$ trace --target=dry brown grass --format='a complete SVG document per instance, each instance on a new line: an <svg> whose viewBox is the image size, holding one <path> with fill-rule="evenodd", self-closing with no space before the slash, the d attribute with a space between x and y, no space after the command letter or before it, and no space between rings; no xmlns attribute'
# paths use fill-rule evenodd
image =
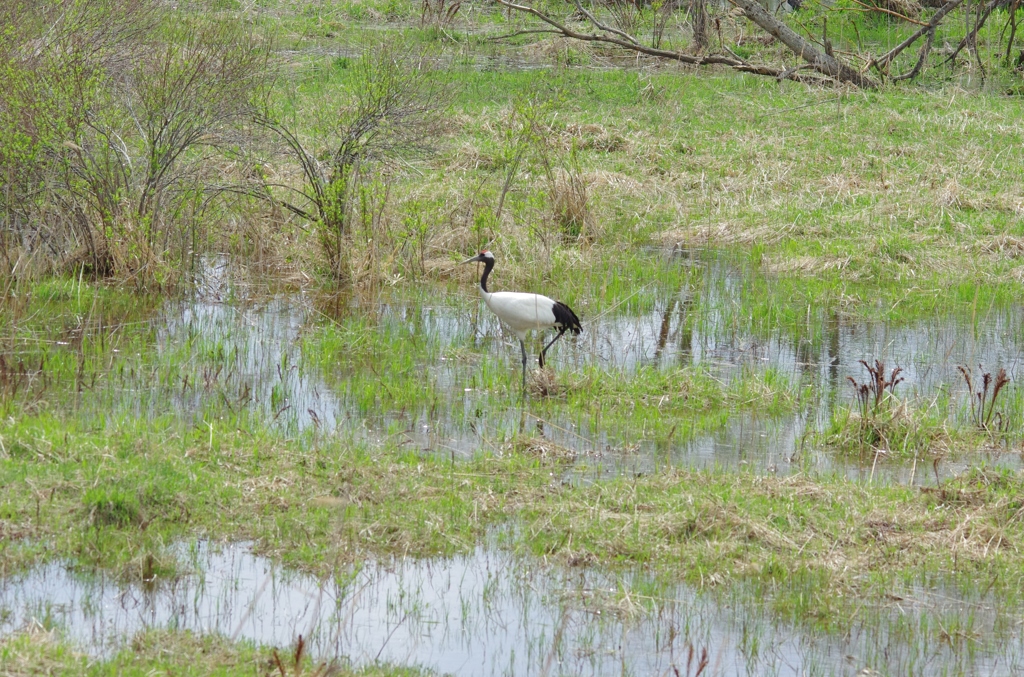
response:
<svg viewBox="0 0 1024 677"><path fill-rule="evenodd" d="M0 667L0 674L4 677L34 677L61 673L68 669L69 665L76 665L83 667L85 656L60 647L60 641L55 631L47 630L37 623L33 623L17 632L0 640L0 653L3 657L3 663Z"/></svg>
<svg viewBox="0 0 1024 677"><path fill-rule="evenodd" d="M546 366L546 367L533 370L529 375L529 380L527 386L531 395L538 397L556 397L564 393L566 386L559 380L558 376L554 370Z"/></svg>
<svg viewBox="0 0 1024 677"><path fill-rule="evenodd" d="M768 243L780 241L788 235L794 226L775 226L765 225L758 227L752 227L740 222L731 221L707 224L697 223L664 231L658 237L664 246L673 246L677 245L690 247L699 246L721 247L741 244Z"/></svg>
<svg viewBox="0 0 1024 677"><path fill-rule="evenodd" d="M520 54L528 60L558 64L564 64L569 62L572 54L578 54L587 58L594 53L590 46L576 41L561 37L550 37L526 45L519 50Z"/></svg>
<svg viewBox="0 0 1024 677"><path fill-rule="evenodd" d="M769 274L780 275L816 275L826 271L843 271L850 263L853 257L805 256L787 257L783 256L769 257L762 261L762 269Z"/></svg>
<svg viewBox="0 0 1024 677"><path fill-rule="evenodd" d="M445 163L444 168L450 171L488 171L494 169L494 159L480 151L473 143L467 142L463 142L452 152L450 157Z"/></svg>
<svg viewBox="0 0 1024 677"><path fill-rule="evenodd" d="M1022 513L1019 502L996 487L960 487L956 480L934 490L891 489L879 491L853 484L820 483L801 476L785 478L724 476L675 470L664 477L648 477L641 487L631 481L551 496L535 509L537 524L546 524L553 533L570 528L574 544L562 551L570 565L613 558L638 559L656 568L683 566L683 570L714 561L715 578L702 583L718 584L734 577L758 576L766 561L785 562L784 568L828 571L833 591L858 589L864 571L880 576L925 565L943 567L955 562L984 569L1015 555Z"/></svg>
<svg viewBox="0 0 1024 677"><path fill-rule="evenodd" d="M592 190L599 191L607 190L610 194L616 194L631 197L640 197L645 195L645 185L640 181L624 173L602 170L585 173L584 177L588 185Z"/></svg>
<svg viewBox="0 0 1024 677"><path fill-rule="evenodd" d="M542 437L531 437L524 439L519 439L507 446L509 453L520 454L536 458L543 461L566 462L573 462L577 456L576 451L553 442Z"/></svg>
<svg viewBox="0 0 1024 677"><path fill-rule="evenodd" d="M982 252L988 254L992 254L1013 259L1017 259L1024 255L1024 238L1014 236L1007 234L1002 234L983 240L976 242L976 248Z"/></svg>
<svg viewBox="0 0 1024 677"><path fill-rule="evenodd" d="M564 129L559 136L559 140L566 151L574 146L580 150L594 150L611 153L626 149L627 145L626 139L618 133L610 132L603 125L570 123Z"/></svg>
<svg viewBox="0 0 1024 677"><path fill-rule="evenodd" d="M589 204L589 191L584 178L577 171L559 169L555 171L549 186L552 217L567 240L589 241L594 238L594 221Z"/></svg>

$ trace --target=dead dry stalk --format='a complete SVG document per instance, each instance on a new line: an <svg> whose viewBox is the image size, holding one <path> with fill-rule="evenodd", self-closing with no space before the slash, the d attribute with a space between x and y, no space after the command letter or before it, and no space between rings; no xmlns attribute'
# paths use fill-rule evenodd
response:
<svg viewBox="0 0 1024 677"><path fill-rule="evenodd" d="M1010 380L1004 368L1000 368L993 380L992 373L984 371L980 364L978 370L982 372L980 388L975 392L971 370L961 364L957 366L967 385L972 418L976 426L983 430L990 431L1005 432L1007 424L1001 412L995 412L995 403L1000 393ZM991 426L995 422L994 428Z"/></svg>
<svg viewBox="0 0 1024 677"><path fill-rule="evenodd" d="M869 372L869 380L859 384L852 376L846 378L853 385L861 412L862 420L866 420L875 416L882 410L886 394L892 397L895 386L906 380L899 375L903 371L901 367L896 366L886 378L884 363L876 359L873 366L868 364L865 360L858 360Z"/></svg>
<svg viewBox="0 0 1024 677"><path fill-rule="evenodd" d="M296 643L296 647L291 658L290 665L285 665L276 649L273 650L271 661L272 667L277 669L280 677L299 677L304 673L305 642L303 636L299 635ZM319 664L309 673L310 677L332 677L341 673L340 669L334 664L324 662Z"/></svg>
<svg viewBox="0 0 1024 677"><path fill-rule="evenodd" d="M451 27L454 22L457 15L461 8L461 0L454 0L450 1L442 0L423 0L421 8L421 14L420 23L422 27L431 25L436 27L447 34L447 30Z"/></svg>

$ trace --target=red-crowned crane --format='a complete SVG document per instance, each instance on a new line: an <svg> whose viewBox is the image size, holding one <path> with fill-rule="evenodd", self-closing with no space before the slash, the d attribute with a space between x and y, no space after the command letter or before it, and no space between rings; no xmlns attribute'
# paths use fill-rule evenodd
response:
<svg viewBox="0 0 1024 677"><path fill-rule="evenodd" d="M525 391L525 382L527 358L524 341L528 331L544 329L549 327L558 329L558 333L542 350L539 355L539 364L543 368L546 351L568 330L575 335L581 334L582 328L577 315L565 304L539 294L516 292L489 292L487 288L487 280L495 264L494 254L486 250L462 263L483 262L485 267L480 280L479 290L482 298L490 310L510 327L519 339L522 354L523 376L523 387Z"/></svg>

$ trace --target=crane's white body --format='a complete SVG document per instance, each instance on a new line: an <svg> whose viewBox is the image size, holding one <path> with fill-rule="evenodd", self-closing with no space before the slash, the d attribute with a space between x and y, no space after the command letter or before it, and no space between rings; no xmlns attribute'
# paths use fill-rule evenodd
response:
<svg viewBox="0 0 1024 677"><path fill-rule="evenodd" d="M521 342L528 331L548 328L557 325L553 309L555 302L548 297L532 293L510 292L488 292L478 287L481 296L490 310L511 328Z"/></svg>

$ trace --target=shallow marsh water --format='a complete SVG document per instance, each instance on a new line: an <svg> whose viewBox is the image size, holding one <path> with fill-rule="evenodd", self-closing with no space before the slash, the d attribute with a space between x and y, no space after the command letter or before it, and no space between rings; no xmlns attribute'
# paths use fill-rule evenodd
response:
<svg viewBox="0 0 1024 677"><path fill-rule="evenodd" d="M858 361L878 359L903 369L898 395L924 401L943 395L953 402L966 403L966 390L956 365L1006 367L1015 390L1024 333L1024 313L1018 308L993 309L972 318L938 317L901 326L848 320L837 313L807 327L805 340L779 330L763 338L739 325L738 295L746 281L742 271L713 259L667 255L658 263L688 268L687 283L639 310L626 303L611 311L583 313L584 333L576 339L563 338L549 353L556 374L567 376L589 367L627 375L642 367L665 369L698 365L722 381L772 371L808 394L795 412L777 417L749 410L730 412L726 425L714 430L656 438L641 427L614 427L584 413L553 418L518 396L518 346L469 288L455 295L435 294L428 303L394 299L328 301L303 292L269 294L234 282L224 264L209 267L201 292L191 300L166 303L150 321L156 356L152 365L127 377L108 369L97 388L79 394L76 407L83 416L92 413L114 422L121 416L183 416L188 424L202 425L203 418L241 411L290 435L310 430L375 443L405 444L426 453L466 457L484 449L496 449L520 432L539 434L579 455L582 473L653 472L661 465L736 467L771 473L832 472L880 481L928 483L935 477L907 466L844 458L808 444L807 433L825 428L836 406L852 401L849 376L862 383L868 375ZM381 366L367 365L360 380L339 365L314 366L303 354L303 343L326 315L364 317L366 331L422 344L401 368L432 389L420 401L388 408L372 396L374 391L389 388ZM1008 444L982 456L990 464L1020 467L1019 444ZM969 462L952 460L941 465L946 475L958 472ZM481 369L499 374L489 381L479 376Z"/></svg>
<svg viewBox="0 0 1024 677"><path fill-rule="evenodd" d="M617 578L591 568L565 570L484 547L467 556L439 560L367 562L326 581L288 571L252 554L246 544L219 547L200 542L177 548L196 573L173 581L127 586L100 576L77 576L57 562L0 583L1 632L10 632L33 620L61 629L71 641L95 655L109 655L137 632L151 628L191 630L287 648L301 633L315 656L324 659L343 657L359 665L378 661L419 666L451 675L581 675L632 674L642 675L685 674L690 647L708 651L709 675L853 675L867 666L887 674L1018 674L1024 667L1024 638L1002 630L1008 619L991 600L968 600L940 591L909 590L894 607L878 611L879 624L834 637L772 621L740 592L730 597L695 594L685 586L646 586L640 576ZM947 641L907 640L930 625L954 628L964 636Z"/></svg>
<svg viewBox="0 0 1024 677"><path fill-rule="evenodd" d="M211 265L195 298L166 303L150 318L119 331L148 332L153 354L117 367L109 360L90 386L67 393L78 414L114 423L121 417L176 417L193 426L229 412L271 422L284 435L336 435L365 442L409 445L424 453L463 456L498 448L521 431L541 435L580 454L569 474L588 481L610 473L652 473L664 465L736 468L758 473L837 473L878 482L933 483L936 477L906 464L880 465L842 459L809 443L807 433L825 426L834 407L852 399L847 377L865 379L859 360L881 359L906 371L900 395L924 398L964 389L956 365L1004 366L1017 384L1024 315L1018 307L989 310L968 320L945 316L898 326L856 322L836 314L808 327L806 340L781 331L758 336L738 321L737 296L746 281L742 272L712 258L666 255L661 263L688 268L687 282L647 304L583 314L584 334L556 345L550 360L559 375L593 367L629 374L643 367L701 366L723 382L772 369L805 389L809 395L795 413L774 417L750 411L732 414L721 428L667 440L603 427L601 419L542 416L518 399L518 348L468 286L464 293L435 295L428 304L395 298L331 303L304 291L270 293L238 283L223 264ZM685 666L687 643L709 650L713 674L853 674L867 665L892 674L1015 674L1024 664L1021 628L994 602L931 589L909 590L890 608L879 609L878 623L838 637L774 621L739 590L728 596L698 595L684 586L661 589L638 601L628 592L649 587L638 575L621 578L597 570L548 568L490 547L469 556L443 560L368 562L343 582L326 583L278 568L240 545L216 549L200 542L179 552L197 574L146 588L73 575L59 562L1 581L0 608L4 634L35 618L64 628L73 641L101 654L145 627L191 628L285 647L302 633L320 657L346 656L360 663L380 659L458 674L540 674L551 660L550 674L661 674ZM422 337L427 346L405 367L433 384L433 401L413 407L381 408L362 399L346 369L314 365L304 353L305 342L326 317L363 316L368 331L387 336ZM980 462L1020 467L1018 443L1001 452L941 465L944 476ZM934 623L968 630L944 643L933 640L945 630L921 630ZM499 373L491 382L478 376L483 368Z"/></svg>

